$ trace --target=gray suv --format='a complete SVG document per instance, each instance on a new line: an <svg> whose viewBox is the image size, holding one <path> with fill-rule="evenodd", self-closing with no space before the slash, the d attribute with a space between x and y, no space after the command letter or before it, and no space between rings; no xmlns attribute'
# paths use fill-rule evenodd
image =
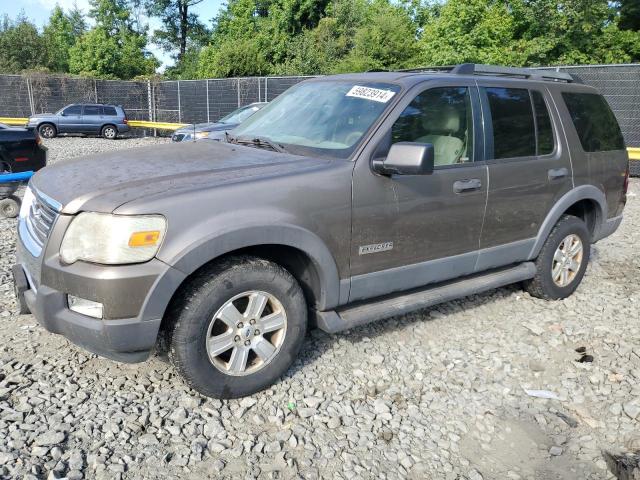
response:
<svg viewBox="0 0 640 480"><path fill-rule="evenodd" d="M28 121L28 127L37 128L42 138L52 138L60 134L80 134L99 135L106 139L115 139L120 134L130 131L125 111L122 106L114 105L91 104L71 104L52 114L50 113L38 114L30 117Z"/></svg>
<svg viewBox="0 0 640 480"><path fill-rule="evenodd" d="M285 373L295 359L311 326L333 333L442 302L518 282L532 295L547 300L565 299L578 287L588 266L591 244L613 233L621 223L628 180L628 159L620 129L604 97L568 74L465 64L446 71L385 72L332 76L309 80L294 86L234 130L227 141L174 144L94 156L45 168L32 177L19 219L18 264L12 269L22 312L31 311L43 327L91 351L125 363L146 360L156 345L167 345L170 360L193 388L210 397L241 397L268 387Z"/></svg>

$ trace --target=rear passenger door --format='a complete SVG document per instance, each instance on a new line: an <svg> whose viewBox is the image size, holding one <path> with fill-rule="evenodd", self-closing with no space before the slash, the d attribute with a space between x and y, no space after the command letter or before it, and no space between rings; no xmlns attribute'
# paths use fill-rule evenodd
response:
<svg viewBox="0 0 640 480"><path fill-rule="evenodd" d="M489 188L486 214L480 242L481 249L476 269L483 270L520 261L527 259L541 225L556 200L572 188L572 172L569 154L557 134L561 131L559 120L549 93L544 85L514 83L512 87L487 82L479 84L485 124L485 154L489 171Z"/></svg>
<svg viewBox="0 0 640 480"><path fill-rule="evenodd" d="M98 105L85 105L83 109L83 123L82 132L96 134L100 132L100 128L102 124L102 107Z"/></svg>

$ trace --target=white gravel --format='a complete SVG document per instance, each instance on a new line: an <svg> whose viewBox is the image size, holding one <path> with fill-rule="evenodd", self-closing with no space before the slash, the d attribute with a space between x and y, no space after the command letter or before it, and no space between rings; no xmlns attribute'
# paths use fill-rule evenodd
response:
<svg viewBox="0 0 640 480"><path fill-rule="evenodd" d="M282 381L263 393L242 400L220 401L203 398L187 388L169 365L157 356L145 364L125 365L94 356L39 327L32 315L16 316L9 269L15 260L15 220L0 220L0 477L17 478L251 478L308 478L583 479L611 478L601 452L640 448L640 181L633 179L625 219L619 232L594 246L591 266L577 294L560 303L533 299L515 286L457 301L334 336L312 331L300 358ZM115 141L70 138L48 141L53 162L85 152L142 145L164 140L141 139ZM558 399L545 399L526 395L525 390L550 390ZM576 363L578 346L594 357L593 363Z"/></svg>

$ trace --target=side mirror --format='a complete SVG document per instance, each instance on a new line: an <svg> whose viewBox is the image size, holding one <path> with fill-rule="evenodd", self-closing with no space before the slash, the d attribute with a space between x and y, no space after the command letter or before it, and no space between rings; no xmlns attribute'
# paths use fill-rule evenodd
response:
<svg viewBox="0 0 640 480"><path fill-rule="evenodd" d="M382 175L427 175L433 172L435 159L434 146L431 144L427 144L407 142L400 142L392 145L385 160L373 160L373 170Z"/></svg>

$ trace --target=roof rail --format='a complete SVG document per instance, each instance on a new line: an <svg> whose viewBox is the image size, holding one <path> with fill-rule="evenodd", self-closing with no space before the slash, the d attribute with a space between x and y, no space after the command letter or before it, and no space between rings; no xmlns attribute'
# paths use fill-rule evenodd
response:
<svg viewBox="0 0 640 480"><path fill-rule="evenodd" d="M518 77L535 80L560 81L570 83L577 81L570 73L556 71L536 70L531 69L477 64L468 63L458 65L451 70L451 74L468 75L490 75Z"/></svg>
<svg viewBox="0 0 640 480"><path fill-rule="evenodd" d="M524 78L525 79L574 83L583 83L579 77L572 75L568 73L555 70L545 70L509 67L479 64L466 63L453 66L447 66L425 67L403 70L399 70L405 72L448 72L452 74L463 75L489 75Z"/></svg>

